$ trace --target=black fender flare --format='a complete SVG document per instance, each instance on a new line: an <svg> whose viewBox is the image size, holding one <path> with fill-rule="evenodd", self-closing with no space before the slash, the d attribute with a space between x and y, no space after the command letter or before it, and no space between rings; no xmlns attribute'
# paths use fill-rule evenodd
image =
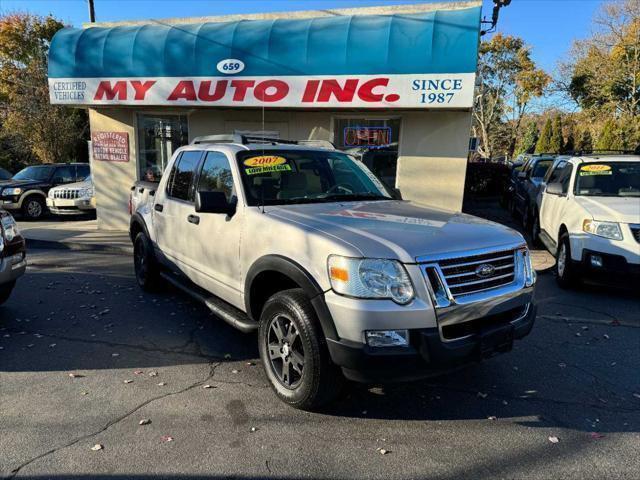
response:
<svg viewBox="0 0 640 480"><path fill-rule="evenodd" d="M333 319L327 306L324 296L324 292L311 274L295 261L280 255L266 255L256 260L249 269L245 278L245 308L251 317L251 286L256 277L261 273L267 271L274 271L282 274L288 277L301 287L310 300L315 310L325 337L329 339L339 340Z"/></svg>
<svg viewBox="0 0 640 480"><path fill-rule="evenodd" d="M151 240L148 229L146 223L143 218L140 214L136 212L137 213L133 213L130 219L129 236L132 242L136 241L132 234L134 225L139 225L143 230L148 239Z"/></svg>

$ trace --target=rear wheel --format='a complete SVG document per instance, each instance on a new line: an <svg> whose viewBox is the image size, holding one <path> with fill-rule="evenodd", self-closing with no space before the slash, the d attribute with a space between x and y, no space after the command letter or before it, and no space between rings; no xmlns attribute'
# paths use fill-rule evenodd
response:
<svg viewBox="0 0 640 480"><path fill-rule="evenodd" d="M134 246L134 267L136 279L140 287L145 291L152 292L157 290L160 284L160 274L157 262L153 252L151 244L145 233L141 232L135 237Z"/></svg>
<svg viewBox="0 0 640 480"><path fill-rule="evenodd" d="M532 239L532 246L541 246L540 235L540 227L539 214L537 210L534 210L531 219L531 226L530 231Z"/></svg>
<svg viewBox="0 0 640 480"><path fill-rule="evenodd" d="M571 252L570 248L569 235L566 233L560 237L556 257L556 278L558 283L561 288L572 288L576 283L576 276L575 267L571 258Z"/></svg>
<svg viewBox="0 0 640 480"><path fill-rule="evenodd" d="M329 402L338 396L345 382L342 372L331 362L323 333L318 323L314 309L307 297L301 289L292 289L274 294L266 303L261 314L259 334L259 349L263 365L273 390L282 401L293 407L307 410L319 407Z"/></svg>
<svg viewBox="0 0 640 480"><path fill-rule="evenodd" d="M15 285L15 281L2 285L0 285L0 305L4 304L9 298Z"/></svg>
<svg viewBox="0 0 640 480"><path fill-rule="evenodd" d="M45 214L46 208L44 200L40 196L32 195L24 199L22 207L22 213L24 217L30 220L36 220L40 218Z"/></svg>

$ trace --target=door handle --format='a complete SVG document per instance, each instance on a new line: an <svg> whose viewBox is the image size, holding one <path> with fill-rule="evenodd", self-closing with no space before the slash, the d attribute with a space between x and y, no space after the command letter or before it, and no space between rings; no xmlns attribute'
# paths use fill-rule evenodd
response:
<svg viewBox="0 0 640 480"><path fill-rule="evenodd" d="M187 218L190 224L191 223L197 225L199 224L200 218L199 216L193 215L189 215Z"/></svg>
<svg viewBox="0 0 640 480"><path fill-rule="evenodd" d="M163 205L161 204L155 204L154 207L155 210L159 212L162 212L163 210Z"/></svg>

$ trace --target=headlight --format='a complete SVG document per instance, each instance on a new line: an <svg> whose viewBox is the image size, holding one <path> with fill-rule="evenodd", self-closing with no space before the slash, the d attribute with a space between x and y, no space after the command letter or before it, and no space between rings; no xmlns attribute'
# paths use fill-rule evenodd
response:
<svg viewBox="0 0 640 480"><path fill-rule="evenodd" d="M50 198L54 198L54 190L52 189L50 189L48 193L48 197Z"/></svg>
<svg viewBox="0 0 640 480"><path fill-rule="evenodd" d="M583 220L583 231L595 235L614 240L622 240L623 238L622 232L618 223L614 222L599 221L587 219Z"/></svg>
<svg viewBox="0 0 640 480"><path fill-rule="evenodd" d="M414 297L414 291L411 281L405 268L400 262L394 260L349 258L335 255L331 255L328 260L328 271L332 289L339 294L359 298L382 299L390 299L399 304L408 304Z"/></svg>
<svg viewBox="0 0 640 480"><path fill-rule="evenodd" d="M2 194L6 196L15 195L19 195L21 194L23 190L20 188L5 188L4 190L3 188Z"/></svg>
<svg viewBox="0 0 640 480"><path fill-rule="evenodd" d="M0 224L4 233L4 238L10 243L15 237L19 235L19 230L17 225L13 217L8 215L2 217Z"/></svg>
<svg viewBox="0 0 640 480"><path fill-rule="evenodd" d="M535 269L534 269L530 251L527 247L525 247L520 249L520 252L523 258L524 263L525 285L526 287L530 287L536 283L537 275Z"/></svg>

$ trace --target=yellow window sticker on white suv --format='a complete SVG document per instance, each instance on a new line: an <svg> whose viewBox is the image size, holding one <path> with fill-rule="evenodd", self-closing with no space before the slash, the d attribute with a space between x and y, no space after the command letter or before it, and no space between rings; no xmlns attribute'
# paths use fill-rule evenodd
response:
<svg viewBox="0 0 640 480"><path fill-rule="evenodd" d="M245 173L248 175L252 175L264 173L283 171L292 171L291 165L288 164L286 158L280 156L270 155L263 155L261 156L252 157L243 161L244 166L249 168L245 168Z"/></svg>
<svg viewBox="0 0 640 480"><path fill-rule="evenodd" d="M581 168L580 172L580 176L603 175L612 175L611 165L597 164L588 164L590 165L585 165Z"/></svg>

